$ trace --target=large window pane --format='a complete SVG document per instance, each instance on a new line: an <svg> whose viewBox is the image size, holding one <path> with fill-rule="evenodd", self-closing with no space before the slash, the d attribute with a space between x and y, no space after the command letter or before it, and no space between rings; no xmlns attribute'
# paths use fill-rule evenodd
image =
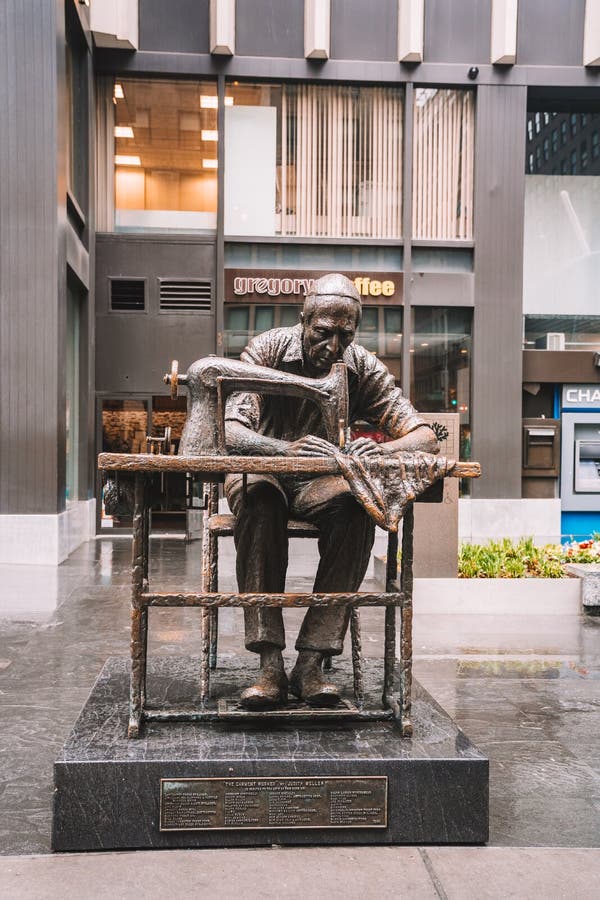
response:
<svg viewBox="0 0 600 900"><path fill-rule="evenodd" d="M436 240L473 239L474 102L473 91L444 90L419 88L415 92L413 155L413 238Z"/></svg>
<svg viewBox="0 0 600 900"><path fill-rule="evenodd" d="M600 314L592 316L560 315L556 316L546 315L527 315L524 319L524 349L565 350L595 350L600 351Z"/></svg>
<svg viewBox="0 0 600 900"><path fill-rule="evenodd" d="M472 310L460 308L424 307L413 309L413 334L411 340L411 399L417 409L423 412L457 412L460 417L461 457L470 458L470 375Z"/></svg>
<svg viewBox="0 0 600 900"><path fill-rule="evenodd" d="M130 399L104 399L101 406L102 424L102 452L115 453L140 453L146 451L146 437L149 432L148 406L146 401ZM118 502L111 515L107 513L104 503L105 488L103 487L101 501L101 528L123 527L128 528L132 527L132 515L125 496L122 502Z"/></svg>
<svg viewBox="0 0 600 900"><path fill-rule="evenodd" d="M238 358L245 347L254 336L272 328L298 324L301 307L297 305L257 305L253 304L243 305L225 304L224 356Z"/></svg>
<svg viewBox="0 0 600 900"><path fill-rule="evenodd" d="M545 332L535 333L536 323L532 322L531 333L526 339L553 345L587 343L587 338L576 337L588 331L588 326L574 320L570 325L566 317L588 317L598 315L597 285L600 274L600 113L571 112L559 111L529 111L526 135L526 185L525 200L523 310L526 315L562 318ZM546 334L558 336L547 340ZM592 325L591 334L598 329Z"/></svg>
<svg viewBox="0 0 600 900"><path fill-rule="evenodd" d="M226 110L225 183L225 234L318 236L337 237L358 236L396 238L401 235L402 141L402 92L399 88L305 85L230 85L232 103Z"/></svg>
<svg viewBox="0 0 600 900"><path fill-rule="evenodd" d="M204 230L216 228L217 190L217 107L216 84L212 82L166 81L131 79L120 79L114 85L115 225L117 230L144 229Z"/></svg>

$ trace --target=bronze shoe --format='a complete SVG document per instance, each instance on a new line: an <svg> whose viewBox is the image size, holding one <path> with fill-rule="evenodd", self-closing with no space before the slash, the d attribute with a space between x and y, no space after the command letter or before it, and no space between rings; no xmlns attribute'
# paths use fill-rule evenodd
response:
<svg viewBox="0 0 600 900"><path fill-rule="evenodd" d="M326 680L319 666L313 665L304 667L296 665L290 676L290 691L311 706L328 708L337 705L340 699L339 691L336 685Z"/></svg>
<svg viewBox="0 0 600 900"><path fill-rule="evenodd" d="M241 705L248 709L266 709L285 704L288 698L288 680L284 670L271 666L262 666L259 677L255 683L244 690L240 696Z"/></svg>

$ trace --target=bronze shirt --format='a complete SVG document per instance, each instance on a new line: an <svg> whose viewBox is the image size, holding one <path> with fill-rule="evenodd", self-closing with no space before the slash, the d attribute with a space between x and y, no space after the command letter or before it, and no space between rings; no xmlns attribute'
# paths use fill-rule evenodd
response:
<svg viewBox="0 0 600 900"><path fill-rule="evenodd" d="M343 361L348 367L350 422L365 420L393 438L400 438L425 423L395 383L394 377L376 356L353 342L345 351ZM228 400L225 419L231 421L236 421L257 432L277 439L292 441L309 434L326 437L318 408L312 402L290 397L262 396L246 392L235 394ZM302 325L272 329L253 338L240 356L242 361L272 368L294 374L305 375L302 342Z"/></svg>

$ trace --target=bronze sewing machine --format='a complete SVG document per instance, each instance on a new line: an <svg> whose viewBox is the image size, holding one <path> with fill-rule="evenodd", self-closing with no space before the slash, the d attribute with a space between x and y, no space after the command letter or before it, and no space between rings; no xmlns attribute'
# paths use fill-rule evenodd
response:
<svg viewBox="0 0 600 900"><path fill-rule="evenodd" d="M226 401L231 394L242 391L299 398L313 401L320 410L328 440L341 448L345 446L349 424L347 368L344 363L335 363L327 376L319 379L309 378L235 360L211 356L192 363L186 374L179 374L177 361L173 360L171 372L164 375L164 382L171 386L171 398L177 397L179 384L188 389L188 409L179 449L181 455L227 455L224 424Z"/></svg>

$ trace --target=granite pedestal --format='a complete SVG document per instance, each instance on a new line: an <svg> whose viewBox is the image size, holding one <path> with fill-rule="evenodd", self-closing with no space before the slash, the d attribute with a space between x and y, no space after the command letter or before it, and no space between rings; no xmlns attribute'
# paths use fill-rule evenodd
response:
<svg viewBox="0 0 600 900"><path fill-rule="evenodd" d="M140 739L127 740L129 660L113 657L107 661L55 765L53 849L59 851L160 848L281 845L483 843L488 839L488 761L423 688L416 684L413 696L414 737L402 738L392 722L352 723L270 724L145 723ZM148 703L188 704L198 696L198 658L162 657L148 664ZM235 696L241 686L250 682L256 670L233 660L213 674L212 689L215 699ZM369 662L366 671L367 702L376 706L382 681L380 662ZM352 673L343 663L333 671L336 681L349 689Z"/></svg>

